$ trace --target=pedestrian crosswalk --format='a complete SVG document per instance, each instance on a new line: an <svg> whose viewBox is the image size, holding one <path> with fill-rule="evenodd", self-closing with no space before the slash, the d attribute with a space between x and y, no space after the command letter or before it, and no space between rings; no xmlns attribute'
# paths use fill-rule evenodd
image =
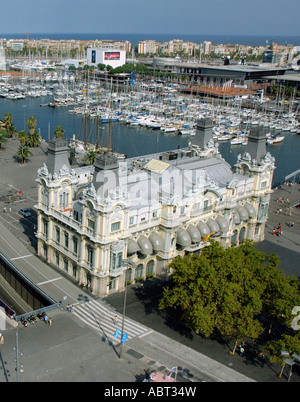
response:
<svg viewBox="0 0 300 402"><path fill-rule="evenodd" d="M114 335L117 329L122 330L122 322L123 318L122 315L111 310L98 301L94 300L74 306L75 308L73 314L87 325L88 325L97 331L102 337L117 341ZM135 337L143 337L153 332L152 330L126 317L125 316L124 325L124 333L128 334L128 339L131 339ZM114 320L116 316L118 320Z"/></svg>

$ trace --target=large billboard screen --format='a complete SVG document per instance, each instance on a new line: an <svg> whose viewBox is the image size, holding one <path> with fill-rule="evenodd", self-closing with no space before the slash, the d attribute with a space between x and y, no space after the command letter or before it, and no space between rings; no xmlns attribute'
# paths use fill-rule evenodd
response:
<svg viewBox="0 0 300 402"><path fill-rule="evenodd" d="M104 55L104 60L120 60L120 52L105 52Z"/></svg>

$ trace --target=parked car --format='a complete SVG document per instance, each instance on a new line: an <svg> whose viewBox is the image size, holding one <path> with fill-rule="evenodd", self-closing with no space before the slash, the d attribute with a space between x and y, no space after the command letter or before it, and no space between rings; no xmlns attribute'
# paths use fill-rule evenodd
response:
<svg viewBox="0 0 300 402"><path fill-rule="evenodd" d="M31 212L26 208L21 208L19 211L20 214L24 216L22 217L28 218L32 216Z"/></svg>

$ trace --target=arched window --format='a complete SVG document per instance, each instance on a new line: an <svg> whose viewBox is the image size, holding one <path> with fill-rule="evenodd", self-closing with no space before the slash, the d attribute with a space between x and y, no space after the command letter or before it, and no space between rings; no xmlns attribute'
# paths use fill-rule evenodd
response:
<svg viewBox="0 0 300 402"><path fill-rule="evenodd" d="M155 261L151 260L147 263L146 270L146 275L153 275L154 269L154 262Z"/></svg>
<svg viewBox="0 0 300 402"><path fill-rule="evenodd" d="M246 236L246 228L244 227L242 227L240 231L239 238L239 242L243 242L241 241L245 240Z"/></svg>
<svg viewBox="0 0 300 402"><path fill-rule="evenodd" d="M135 274L135 278L142 278L143 276L143 266L144 265L140 264L136 267Z"/></svg>
<svg viewBox="0 0 300 402"><path fill-rule="evenodd" d="M238 240L238 232L239 231L235 230L232 235L231 240L231 244L237 244Z"/></svg>

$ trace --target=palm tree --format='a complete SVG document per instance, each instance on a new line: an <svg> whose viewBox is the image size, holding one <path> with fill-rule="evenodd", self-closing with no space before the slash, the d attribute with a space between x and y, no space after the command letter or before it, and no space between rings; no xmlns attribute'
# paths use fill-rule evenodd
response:
<svg viewBox="0 0 300 402"><path fill-rule="evenodd" d="M84 157L84 163L87 164L93 165L95 163L96 159L96 150L92 149L89 149L85 152Z"/></svg>
<svg viewBox="0 0 300 402"><path fill-rule="evenodd" d="M6 131L4 130L0 130L0 151L2 147L2 144L6 142L7 140L8 135Z"/></svg>
<svg viewBox="0 0 300 402"><path fill-rule="evenodd" d="M37 147L41 142L41 135L37 130L33 130L35 131L31 134L29 136L26 142L26 144L33 148Z"/></svg>
<svg viewBox="0 0 300 402"><path fill-rule="evenodd" d="M32 154L32 153L29 147L25 145L20 145L16 154L17 158L19 158L22 162L22 164L26 164L25 163L29 158Z"/></svg>
<svg viewBox="0 0 300 402"><path fill-rule="evenodd" d="M35 117L32 116L27 119L27 125L29 129L29 133L30 135L34 134L35 128L37 124L37 119L36 121Z"/></svg>
<svg viewBox="0 0 300 402"><path fill-rule="evenodd" d="M59 125L58 127L57 125L54 131L54 134L56 138L60 138L64 135L64 131L62 127L62 126Z"/></svg>
<svg viewBox="0 0 300 402"><path fill-rule="evenodd" d="M4 117L3 123L4 121L4 126L9 136L11 137L15 130L12 122L13 118L11 113L6 113Z"/></svg>
<svg viewBox="0 0 300 402"><path fill-rule="evenodd" d="M28 139L27 133L23 130L21 130L18 134L18 139L20 142L21 146L24 146L26 142Z"/></svg>

